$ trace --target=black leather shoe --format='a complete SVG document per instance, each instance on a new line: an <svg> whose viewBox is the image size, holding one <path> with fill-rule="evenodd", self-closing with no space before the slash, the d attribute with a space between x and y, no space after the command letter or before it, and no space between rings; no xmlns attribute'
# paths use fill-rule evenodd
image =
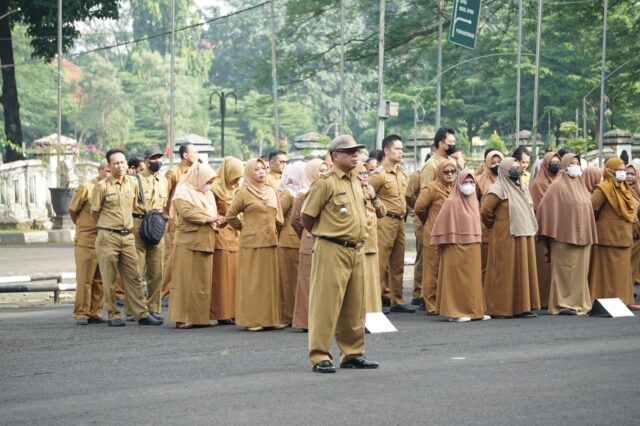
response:
<svg viewBox="0 0 640 426"><path fill-rule="evenodd" d="M107 322L106 320L105 320L101 317L93 317L88 319L88 324L103 324Z"/></svg>
<svg viewBox="0 0 640 426"><path fill-rule="evenodd" d="M135 322L135 318L131 315L127 314L125 317L125 321L128 322Z"/></svg>
<svg viewBox="0 0 640 426"><path fill-rule="evenodd" d="M369 361L366 357L362 356L357 356L359 357L352 358L340 364L340 368L363 369L375 369L379 367L378 363L374 361Z"/></svg>
<svg viewBox="0 0 640 426"><path fill-rule="evenodd" d="M386 297L382 297L382 306L385 307L389 307L391 303L390 300L390 298Z"/></svg>
<svg viewBox="0 0 640 426"><path fill-rule="evenodd" d="M218 320L218 325L232 325L236 323L231 319L226 319L222 320Z"/></svg>
<svg viewBox="0 0 640 426"><path fill-rule="evenodd" d="M150 315L157 320L163 321L164 319L164 317L158 313L156 312L151 312L150 310L149 315Z"/></svg>
<svg viewBox="0 0 640 426"><path fill-rule="evenodd" d="M89 324L89 320L85 317L84 317L77 319L76 322L77 325L87 325Z"/></svg>
<svg viewBox="0 0 640 426"><path fill-rule="evenodd" d="M141 325L159 325L163 324L163 320L159 320L155 318L150 314L149 315L137 321Z"/></svg>
<svg viewBox="0 0 640 426"><path fill-rule="evenodd" d="M559 315L565 315L572 316L577 315L577 313L576 311L572 309L567 308L559 311Z"/></svg>
<svg viewBox="0 0 640 426"><path fill-rule="evenodd" d="M116 301L117 306L119 306L124 307L125 303L124 298L117 298Z"/></svg>
<svg viewBox="0 0 640 426"><path fill-rule="evenodd" d="M323 360L316 364L312 369L313 372L322 373L335 373L336 369L332 362L329 360Z"/></svg>
<svg viewBox="0 0 640 426"><path fill-rule="evenodd" d="M122 327L126 325L124 321L121 320L123 319L114 319L112 320L108 320L108 326L115 327Z"/></svg>
<svg viewBox="0 0 640 426"><path fill-rule="evenodd" d="M391 307L390 312L395 313L413 313L415 312L415 308L411 306L405 304L403 305L399 305Z"/></svg>

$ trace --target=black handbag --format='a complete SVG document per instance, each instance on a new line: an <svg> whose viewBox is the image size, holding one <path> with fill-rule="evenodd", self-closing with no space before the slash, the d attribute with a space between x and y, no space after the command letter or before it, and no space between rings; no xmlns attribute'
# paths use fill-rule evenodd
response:
<svg viewBox="0 0 640 426"><path fill-rule="evenodd" d="M162 239L165 232L166 220L160 210L152 210L145 213L139 231L140 238L145 242L152 245L157 245ZM144 193L140 176L136 175L138 181L139 193L139 200L142 205L144 205Z"/></svg>

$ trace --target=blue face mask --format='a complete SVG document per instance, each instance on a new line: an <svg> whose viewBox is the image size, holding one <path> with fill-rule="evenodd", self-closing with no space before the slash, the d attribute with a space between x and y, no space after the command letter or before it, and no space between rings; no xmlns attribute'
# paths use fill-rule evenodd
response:
<svg viewBox="0 0 640 426"><path fill-rule="evenodd" d="M510 169L508 172L508 178L515 182L518 181L521 176L521 170L519 169Z"/></svg>

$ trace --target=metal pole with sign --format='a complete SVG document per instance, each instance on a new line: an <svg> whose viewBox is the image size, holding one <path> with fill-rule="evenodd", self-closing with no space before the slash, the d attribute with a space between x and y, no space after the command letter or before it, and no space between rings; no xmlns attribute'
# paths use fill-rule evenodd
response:
<svg viewBox="0 0 640 426"><path fill-rule="evenodd" d="M477 30L482 0L455 0L450 28L449 37L449 42L474 50L476 43Z"/></svg>

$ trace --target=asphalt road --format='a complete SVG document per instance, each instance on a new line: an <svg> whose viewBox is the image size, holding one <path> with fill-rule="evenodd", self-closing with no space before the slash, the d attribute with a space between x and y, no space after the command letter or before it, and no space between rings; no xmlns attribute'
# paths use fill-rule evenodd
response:
<svg viewBox="0 0 640 426"><path fill-rule="evenodd" d="M341 370L331 375L313 374L306 357L307 335L291 329L253 334L228 325L196 330L175 330L170 323L160 327L145 327L130 323L124 328L110 328L104 325L76 326L71 318L71 305L0 309L0 424L58 425L87 424L400 424L521 424L534 425L637 424L640 413L640 318L619 319L541 316L536 319L495 320L460 324L444 322L421 313L389 315L400 332L367 336L367 355L381 363L381 369L369 371Z"/></svg>

